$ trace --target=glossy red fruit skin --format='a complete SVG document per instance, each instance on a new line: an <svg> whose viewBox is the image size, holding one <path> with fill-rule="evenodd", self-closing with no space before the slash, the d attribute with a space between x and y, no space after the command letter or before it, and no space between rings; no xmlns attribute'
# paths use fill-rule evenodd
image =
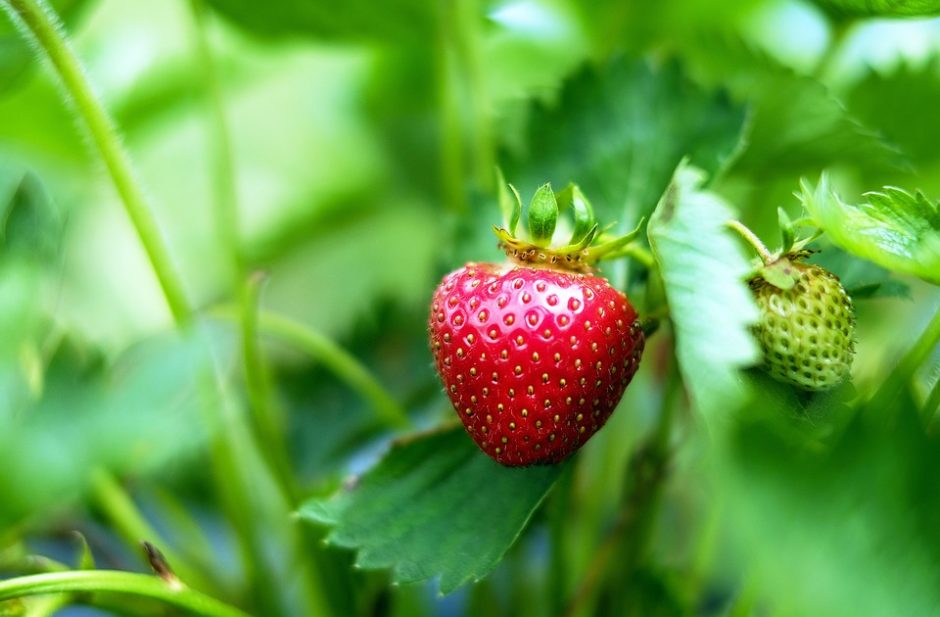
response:
<svg viewBox="0 0 940 617"><path fill-rule="evenodd" d="M635 311L625 296L600 277L564 271L485 263L470 263L444 277L433 297L429 322L429 335L436 366L447 393L470 436L485 453L503 465L516 466L559 463L579 448L606 423L637 369L646 342Z"/></svg>

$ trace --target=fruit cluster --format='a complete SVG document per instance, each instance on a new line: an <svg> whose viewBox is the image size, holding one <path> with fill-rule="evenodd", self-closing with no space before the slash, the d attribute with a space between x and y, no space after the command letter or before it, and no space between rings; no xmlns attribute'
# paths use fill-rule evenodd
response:
<svg viewBox="0 0 940 617"><path fill-rule="evenodd" d="M637 370L646 340L636 313L626 296L593 272L598 259L621 255L640 229L613 239L600 232L589 202L574 184L557 194L547 184L537 191L527 209L527 237L515 235L523 209L516 189L500 193L507 227L494 229L509 260L506 264L470 263L444 277L433 296L429 321L429 335L436 367L446 391L469 435L486 454L507 467L558 463L573 453L606 424ZM796 242L793 224L781 213L784 247L772 255L753 233L735 220L728 223L755 248L762 261L748 281L761 314L753 330L763 352L763 367L775 378L805 390L825 390L847 379L854 350L854 320L851 301L836 277L820 267L801 262L810 253L802 248L811 238ZM574 231L566 244L552 244L560 211L571 211Z"/></svg>

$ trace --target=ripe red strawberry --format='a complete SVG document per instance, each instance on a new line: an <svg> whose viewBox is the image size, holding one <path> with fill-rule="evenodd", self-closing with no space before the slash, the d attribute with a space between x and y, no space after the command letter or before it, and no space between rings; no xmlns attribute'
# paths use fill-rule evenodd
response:
<svg viewBox="0 0 940 617"><path fill-rule="evenodd" d="M605 424L637 369L644 345L644 336L634 310L624 295L610 286L606 280L588 274L540 267L471 263L445 277L433 296L429 325L431 343L436 365L448 395L468 432L482 450L501 464L512 466L558 463L574 452Z"/></svg>

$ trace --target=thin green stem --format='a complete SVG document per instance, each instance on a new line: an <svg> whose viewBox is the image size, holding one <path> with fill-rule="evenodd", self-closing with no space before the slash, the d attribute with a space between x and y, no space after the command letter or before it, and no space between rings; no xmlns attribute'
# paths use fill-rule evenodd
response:
<svg viewBox="0 0 940 617"><path fill-rule="evenodd" d="M412 424L405 411L385 389L359 361L329 338L299 323L274 314L262 312L259 315L259 325L262 332L275 336L292 343L315 358L372 404L379 418L388 426L394 428L407 428Z"/></svg>
<svg viewBox="0 0 940 617"><path fill-rule="evenodd" d="M182 585L171 586L155 576L116 571L92 570L88 571L74 571L34 575L0 581L0 600L13 599L45 594L85 592L119 593L157 600L185 611L190 614L205 617L249 617L244 612Z"/></svg>
<svg viewBox="0 0 940 617"><path fill-rule="evenodd" d="M267 611L285 608L291 602L293 611L327 616L332 613L323 592L322 578L314 555L302 545L299 530L282 529L269 533L270 526L281 527L296 494L296 485L284 436L284 418L279 412L259 342L257 320L261 278L249 275L247 262L241 245L234 154L229 123L215 57L209 39L206 7L204 0L190 0L198 62L202 73L209 118L208 136L213 184L214 219L220 232L221 248L229 260L233 274L233 286L238 302L237 321L240 327L242 356L248 402L255 430L249 434L240 415L232 414L228 422L228 437L214 448L215 473L224 487L226 509L240 536L244 558L257 605ZM286 571L303 586L303 592L296 597L282 589ZM224 394L223 410L230 411L234 402ZM277 553L278 563L271 563L273 553Z"/></svg>
<svg viewBox="0 0 940 617"><path fill-rule="evenodd" d="M133 501L118 481L108 472L100 468L92 471L91 484L92 496L99 508L128 547L137 550L144 540L157 544L181 579L188 584L200 589L207 589L211 588L200 569L192 566L178 554L169 548L162 536L153 528L140 512Z"/></svg>
<svg viewBox="0 0 940 617"><path fill-rule="evenodd" d="M940 310L938 310L914 344L900 359L891 373L872 397L869 403L869 407L875 414L892 407L899 393L917 369L927 358L940 342Z"/></svg>
<svg viewBox="0 0 940 617"><path fill-rule="evenodd" d="M220 233L223 249L228 255L234 274L234 283L241 310L240 316L242 353L249 405L263 449L288 492L293 495L295 483L284 443L284 420L277 407L257 336L257 314L261 282L260 278L248 277L248 269L240 244L238 205L234 169L233 151L222 91L215 60L208 38L205 4L202 0L189 0L194 21L197 49L208 102L210 123L209 140L211 145L210 158L214 187L215 221Z"/></svg>
<svg viewBox="0 0 940 617"><path fill-rule="evenodd" d="M566 541L570 524L571 509L574 497L575 471L575 463L569 463L562 472L552 493L548 517L551 548L549 567L549 590L550 614L557 615L564 609L570 581L571 561Z"/></svg>
<svg viewBox="0 0 940 617"><path fill-rule="evenodd" d="M655 259L650 251L638 244L634 243L630 243L619 249L603 257L609 260L625 257L633 259L641 264L648 269L652 269L655 264Z"/></svg>
<svg viewBox="0 0 940 617"><path fill-rule="evenodd" d="M51 62L79 116L89 133L100 157L103 161L122 200L129 218L149 259L173 317L179 323L186 323L191 319L192 311L148 203L146 196L137 179L129 157L122 145L115 124L95 94L65 34L61 22L46 0L0 0L11 15L35 40Z"/></svg>
<svg viewBox="0 0 940 617"><path fill-rule="evenodd" d="M439 9L438 32L435 59L435 74L438 98L442 189L444 201L453 213L462 213L465 208L463 182L463 132L461 127L459 98L455 89L455 59L451 41L454 37L455 9L450 2L438 3Z"/></svg>
<svg viewBox="0 0 940 617"><path fill-rule="evenodd" d="M212 442L213 464L217 490L224 509L238 534L241 560L248 583L245 590L255 607L263 614L298 614L328 617L334 613L321 584L315 583L318 575L310 546L304 544L300 528L289 523L296 504L288 500L284 490L277 482L256 441L257 437L245 422L239 401L227 380L220 364L216 363L213 384L205 383L207 399L205 407L209 422L219 422L226 427L226 433Z"/></svg>
<svg viewBox="0 0 940 617"><path fill-rule="evenodd" d="M847 40L855 24L854 20L840 16L830 16L830 39L828 45L819 59L813 71L813 77L818 81L823 82L832 72Z"/></svg>
<svg viewBox="0 0 940 617"><path fill-rule="evenodd" d="M453 27L457 35L454 41L455 50L460 61L460 69L461 80L469 100L472 117L472 132L474 161L476 182L483 189L491 189L495 179L493 171L495 165L494 152L483 57L480 40L480 10L477 0L458 0L454 10L455 23Z"/></svg>
<svg viewBox="0 0 940 617"><path fill-rule="evenodd" d="M305 352L318 361L371 404L381 422L391 428L407 428L412 424L405 411L390 394L358 360L329 338L300 323L272 313L261 311L258 317L259 331L263 334L278 338ZM221 307L212 311L215 316L231 320L236 318L235 312L232 308Z"/></svg>
<svg viewBox="0 0 940 617"><path fill-rule="evenodd" d="M764 243L748 228L740 222L735 220L726 221L726 226L738 233L755 251L761 259L764 265L768 265L774 261L774 257Z"/></svg>
<svg viewBox="0 0 940 617"><path fill-rule="evenodd" d="M67 571L71 569L68 565L52 559L45 556L32 554L22 554L10 555L0 554L0 570L4 571L21 573L34 574Z"/></svg>
<svg viewBox="0 0 940 617"><path fill-rule="evenodd" d="M262 277L254 276L239 284L239 323L241 334L242 354L249 406L253 414L256 432L263 446L262 451L268 459L288 494L295 496L296 488L291 469L290 462L284 442L284 419L279 412L270 379L261 348L258 332L259 306Z"/></svg>
<svg viewBox="0 0 940 617"><path fill-rule="evenodd" d="M589 613L589 607L601 583L611 575L619 577L614 586L622 583L634 573L644 555L651 538L654 518L656 513L663 481L666 477L669 457L669 445L680 389L680 378L674 357L667 376L662 385L662 399L659 419L652 432L629 460L621 501L621 508L616 521L592 561L584 578L564 613L568 617ZM607 571L612 561L617 564L616 571ZM615 610L613 614L628 614L628 610ZM617 600L626 600L618 595Z"/></svg>
<svg viewBox="0 0 940 617"><path fill-rule="evenodd" d="M239 238L238 210L232 145L221 85L213 53L208 39L206 12L203 0L190 0L197 52L208 104L210 157L214 190L214 219L220 234L223 251L227 254L234 274L234 284L241 311L240 317L242 352L247 394L257 433L270 462L289 493L293 493L294 484L289 462L283 442L284 420L277 407L257 337L257 316L261 279L257 277L249 277Z"/></svg>
<svg viewBox="0 0 940 617"><path fill-rule="evenodd" d="M242 252L240 247L238 205L232 145L222 90L214 56L208 39L206 10L203 0L189 0L194 23L194 35L198 59L208 106L210 160L212 181L214 189L214 220L219 233L222 247L228 254L233 267L236 283L244 278L245 268Z"/></svg>

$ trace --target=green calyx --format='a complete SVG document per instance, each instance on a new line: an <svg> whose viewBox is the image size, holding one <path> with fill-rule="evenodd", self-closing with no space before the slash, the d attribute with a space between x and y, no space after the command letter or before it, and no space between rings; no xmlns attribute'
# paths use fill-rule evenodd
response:
<svg viewBox="0 0 940 617"><path fill-rule="evenodd" d="M529 205L527 216L528 229L532 240L537 246L544 247L550 243L556 228L559 210L555 195L548 183L538 188Z"/></svg>
<svg viewBox="0 0 940 617"><path fill-rule="evenodd" d="M726 225L740 235L759 256L760 262L751 278L759 276L771 285L782 290L788 290L794 287L800 279L800 272L794 265L814 252L805 248L811 242L819 237L822 232L816 228L807 236L799 238L797 232L798 227L809 225L808 219L791 220L783 209L778 208L778 217L782 242L781 248L775 252L771 252L752 231L738 221L729 221Z"/></svg>
<svg viewBox="0 0 940 617"><path fill-rule="evenodd" d="M499 240L499 245L510 259L522 264L562 269L586 273L593 272L598 261L631 254L629 245L639 235L643 220L631 231L624 235L615 236L600 229L591 204L577 185L570 184L559 192L554 192L548 182L537 189L527 208L523 208L521 197L515 187L506 183L499 173L499 202L504 220L504 227L493 226L494 232ZM571 229L571 234L566 242L554 242L555 236L561 235L563 229ZM526 233L517 234L519 222L522 218L525 209ZM561 214L570 217L570 224L558 225Z"/></svg>

